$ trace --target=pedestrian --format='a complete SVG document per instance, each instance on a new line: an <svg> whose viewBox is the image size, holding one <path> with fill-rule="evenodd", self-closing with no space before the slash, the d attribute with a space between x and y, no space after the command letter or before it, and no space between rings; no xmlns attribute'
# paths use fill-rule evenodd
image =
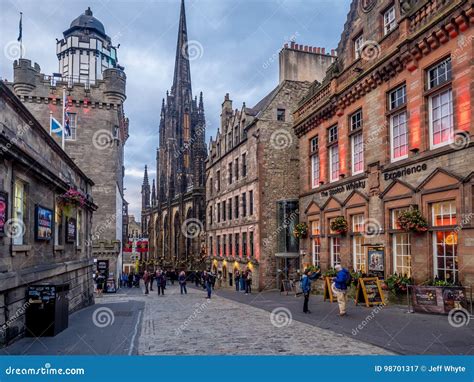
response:
<svg viewBox="0 0 474 382"><path fill-rule="evenodd" d="M245 292L245 285L246 281L245 280L245 272L242 272L240 275L240 285L239 287L242 292Z"/></svg>
<svg viewBox="0 0 474 382"><path fill-rule="evenodd" d="M133 272L130 272L128 275L128 288L132 288L133 278Z"/></svg>
<svg viewBox="0 0 474 382"><path fill-rule="evenodd" d="M179 283L180 287L181 294L187 294L186 283L186 275L184 271L181 271L178 278Z"/></svg>
<svg viewBox="0 0 474 382"><path fill-rule="evenodd" d="M145 286L145 294L149 294L149 286L150 278L149 273L146 269L143 275L143 279Z"/></svg>
<svg viewBox="0 0 474 382"><path fill-rule="evenodd" d="M239 291L240 279L241 275L240 274L240 270L236 268L234 272L234 278L236 290L237 292Z"/></svg>
<svg viewBox="0 0 474 382"><path fill-rule="evenodd" d="M332 285L334 294L336 295L339 307L339 316L346 316L347 291L348 284L350 284L351 277L349 271L339 264L335 266L337 274Z"/></svg>
<svg viewBox="0 0 474 382"><path fill-rule="evenodd" d="M199 287L200 283L200 276L199 271L195 271L195 286L198 287Z"/></svg>
<svg viewBox="0 0 474 382"><path fill-rule="evenodd" d="M175 281L176 275L176 271L173 269L170 273L171 286L172 284L173 286Z"/></svg>
<svg viewBox="0 0 474 382"><path fill-rule="evenodd" d="M203 277L204 285L207 291L207 299L211 299L212 289L212 278L209 272L204 271L203 273Z"/></svg>
<svg viewBox="0 0 474 382"><path fill-rule="evenodd" d="M252 271L249 269L247 269L245 279L245 284L246 288L245 290L245 294L251 294L252 276Z"/></svg>
<svg viewBox="0 0 474 382"><path fill-rule="evenodd" d="M316 280L321 276L321 272L313 272L306 269L302 277L301 282L301 288L303 292L304 297L303 312L306 313L311 313L311 312L308 308L309 299L311 291L311 282Z"/></svg>
<svg viewBox="0 0 474 382"><path fill-rule="evenodd" d="M153 284L155 276L155 272L153 271L151 272L149 272L150 286L150 291L153 291Z"/></svg>
<svg viewBox="0 0 474 382"><path fill-rule="evenodd" d="M102 295L105 283L106 280L104 275L101 272L97 277L97 293L98 297L101 297Z"/></svg>
<svg viewBox="0 0 474 382"><path fill-rule="evenodd" d="M158 270L156 274L156 280L158 295L162 294L164 297L165 281L165 275L160 271L162 270Z"/></svg>

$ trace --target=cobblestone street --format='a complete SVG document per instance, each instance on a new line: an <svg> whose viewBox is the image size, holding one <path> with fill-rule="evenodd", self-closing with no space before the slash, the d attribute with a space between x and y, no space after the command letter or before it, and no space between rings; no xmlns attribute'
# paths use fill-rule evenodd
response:
<svg viewBox="0 0 474 382"><path fill-rule="evenodd" d="M171 286L166 290L167 294L163 297L153 292L148 296L140 297L145 300L144 318L139 343L138 353L147 355L164 354L192 354L196 355L223 354L373 354L391 354L384 349L361 342L336 333L293 320L290 311L285 308L275 310L274 314L254 307L217 296L207 301L204 291L188 287L188 294L183 296L179 292L179 287Z"/></svg>

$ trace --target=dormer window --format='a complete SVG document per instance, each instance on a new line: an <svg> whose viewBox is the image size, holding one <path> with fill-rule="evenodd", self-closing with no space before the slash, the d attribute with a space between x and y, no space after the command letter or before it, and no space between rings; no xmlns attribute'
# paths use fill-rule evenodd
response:
<svg viewBox="0 0 474 382"><path fill-rule="evenodd" d="M383 15L384 25L384 35L387 35L397 27L397 24L395 16L395 8L393 5L385 11Z"/></svg>
<svg viewBox="0 0 474 382"><path fill-rule="evenodd" d="M285 109L283 109L279 108L278 110L277 108L277 120L279 121L283 121L284 123L285 119Z"/></svg>

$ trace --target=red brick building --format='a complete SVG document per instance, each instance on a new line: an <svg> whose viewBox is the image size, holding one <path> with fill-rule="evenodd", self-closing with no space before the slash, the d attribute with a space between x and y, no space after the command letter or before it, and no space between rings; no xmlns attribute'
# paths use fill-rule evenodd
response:
<svg viewBox="0 0 474 382"><path fill-rule="evenodd" d="M300 141L300 221L308 222L309 234L302 246L304 253L303 262L320 264L323 270L340 263L344 266L367 273L376 270L387 276L396 272L413 276L417 283L436 277L469 285L474 282L474 231L472 206L474 199L474 149L472 141L473 125L471 119L473 89L474 11L472 1L458 0L389 1L353 0L338 48L338 59L328 70L322 83L315 82L294 113L294 130ZM405 209L418 209L428 223L427 232L412 233L401 230L396 217ZM331 221L342 215L348 224L347 234L331 231Z"/></svg>

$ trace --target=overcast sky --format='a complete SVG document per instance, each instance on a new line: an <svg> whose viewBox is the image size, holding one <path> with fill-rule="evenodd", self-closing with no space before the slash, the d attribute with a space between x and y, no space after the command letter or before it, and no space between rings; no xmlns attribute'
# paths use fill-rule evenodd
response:
<svg viewBox="0 0 474 382"><path fill-rule="evenodd" d="M4 52L0 57L0 77L13 80L12 56L4 49L18 37L19 11L23 12L23 40L27 58L38 63L45 74L59 71L55 42L69 26L70 22L90 6L94 14L103 24L114 45L121 44L118 53L119 63L124 66L127 77L127 97L125 111L130 120L130 136L125 149L126 160L125 196L130 205L130 211L139 218L141 205L140 189L143 177L144 164L148 164L151 178L155 176L155 155L158 142L158 129L161 100L172 83L180 5L180 0L91 0L87 1L29 0L0 0L0 42ZM350 0L186 0L188 37L198 49L190 65L194 95L203 90L207 125L207 140L217 132L221 105L225 93L230 93L234 108L240 108L243 102L252 107L278 83L278 52L284 43L292 39L301 44L324 47L328 50L337 46L349 8Z"/></svg>

